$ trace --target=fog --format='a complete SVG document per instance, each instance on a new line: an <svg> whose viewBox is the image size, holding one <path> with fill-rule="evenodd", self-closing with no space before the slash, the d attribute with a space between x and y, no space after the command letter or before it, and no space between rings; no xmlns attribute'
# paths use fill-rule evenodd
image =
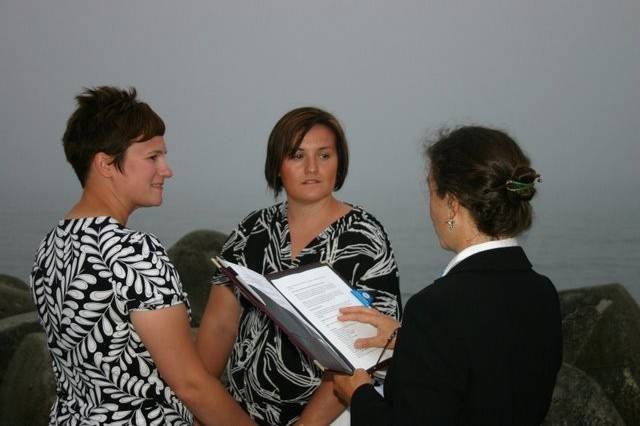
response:
<svg viewBox="0 0 640 426"><path fill-rule="evenodd" d="M315 105L333 112L345 126L352 156L349 177L337 197L366 207L394 233L404 225L424 226L424 247L437 248L426 214L421 143L440 127L473 123L505 128L519 141L544 179L536 201L537 219L568 227L589 222L608 226L607 238L638 237L637 181L640 177L638 127L640 113L640 2L636 1L389 1L164 1L0 1L0 168L3 232L2 259L25 258L24 238L31 254L39 238L78 199L80 187L64 156L60 141L66 120L75 107L73 97L84 87L103 85L132 86L166 120L169 160L176 176L165 186L165 206L136 213L134 225L164 224L153 232L170 242L192 229L205 227L228 231L249 211L273 203L262 176L267 135L279 117L296 106ZM636 243L630 249L640 258Z"/></svg>

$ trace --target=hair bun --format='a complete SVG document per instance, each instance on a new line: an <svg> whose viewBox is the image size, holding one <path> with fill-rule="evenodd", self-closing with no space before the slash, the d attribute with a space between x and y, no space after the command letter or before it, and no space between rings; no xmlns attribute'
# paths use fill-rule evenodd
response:
<svg viewBox="0 0 640 426"><path fill-rule="evenodd" d="M541 182L541 176L533 168L526 166L518 166L512 173L510 178L505 181L505 186L509 199L513 201L529 201L536 194L535 183L537 182Z"/></svg>

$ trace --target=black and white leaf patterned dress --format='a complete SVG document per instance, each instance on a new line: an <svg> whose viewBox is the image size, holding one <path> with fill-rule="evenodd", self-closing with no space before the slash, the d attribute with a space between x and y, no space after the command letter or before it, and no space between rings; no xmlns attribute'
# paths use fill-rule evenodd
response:
<svg viewBox="0 0 640 426"><path fill-rule="evenodd" d="M391 246L382 225L372 216L359 207L353 207L351 211L328 227L306 247L301 251L296 259L291 259L291 246L287 218L287 203L283 203L251 213L232 233L224 246L222 255L225 259L248 267L263 274L273 273L320 261L328 263L354 287L368 292L373 298L372 306L386 314L399 318L401 308L397 267ZM279 425L294 424L319 385L322 373L266 316L241 297L243 308L238 335L227 365L228 391L259 424Z"/></svg>
<svg viewBox="0 0 640 426"><path fill-rule="evenodd" d="M57 397L50 414L50 424L88 425L181 425L192 424L192 415L158 374L157 368L130 321L130 310L155 310L181 303L189 305L178 275L168 258L164 248L154 236L126 228L110 217L87 218L62 220L42 241L37 251L30 282L39 317L46 334L56 381Z"/></svg>

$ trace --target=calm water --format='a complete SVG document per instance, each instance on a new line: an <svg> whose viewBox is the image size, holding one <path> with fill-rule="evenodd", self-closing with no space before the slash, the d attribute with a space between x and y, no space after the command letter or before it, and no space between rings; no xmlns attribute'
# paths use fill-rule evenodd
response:
<svg viewBox="0 0 640 426"><path fill-rule="evenodd" d="M623 284L636 299L640 302L640 224L626 223L623 228L619 226L619 220L607 221L597 216L591 219L582 217L580 221L559 221L543 212L537 218L533 230L520 239L537 271L550 277L559 290L617 282ZM396 214L385 215L375 212L387 228L399 264L404 302L412 294L424 287L440 274L452 255L440 249L428 223L407 224L399 221ZM1 226L0 234L3 244L0 254L0 273L9 274L27 280L36 246L44 235L55 223L62 212L44 209L3 208L0 214ZM230 208L214 211L204 208L192 208L186 213L184 209L163 207L159 209L146 209L135 212L129 226L156 234L168 247L190 230L206 228L228 232L249 209L242 209L242 213Z"/></svg>

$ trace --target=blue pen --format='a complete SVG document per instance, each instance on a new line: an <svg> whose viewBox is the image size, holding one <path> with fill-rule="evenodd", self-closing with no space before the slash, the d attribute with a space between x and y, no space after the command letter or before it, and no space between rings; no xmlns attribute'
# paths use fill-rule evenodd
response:
<svg viewBox="0 0 640 426"><path fill-rule="evenodd" d="M372 301L372 298L370 294L364 291L359 290L355 289L352 289L352 294L365 306L369 307Z"/></svg>

